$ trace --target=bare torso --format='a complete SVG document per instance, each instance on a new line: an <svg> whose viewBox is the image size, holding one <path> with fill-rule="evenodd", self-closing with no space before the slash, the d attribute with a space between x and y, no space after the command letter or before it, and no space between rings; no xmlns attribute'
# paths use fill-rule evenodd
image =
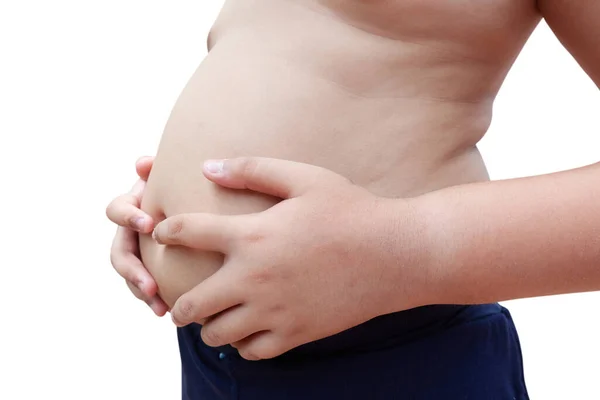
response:
<svg viewBox="0 0 600 400"><path fill-rule="evenodd" d="M265 156L305 162L326 167L381 196L392 197L413 196L444 187L489 179L476 145L490 124L494 99L512 63L539 20L534 0L459 0L450 2L438 0L231 0L226 3L209 37L209 54L192 77L175 106L165 130L141 207L157 218L187 212L247 213L262 210L278 201L261 195L217 188L201 175L203 159L242 156ZM148 236L139 238L143 261L158 283L162 296L168 304L221 267L222 255L156 245Z"/></svg>

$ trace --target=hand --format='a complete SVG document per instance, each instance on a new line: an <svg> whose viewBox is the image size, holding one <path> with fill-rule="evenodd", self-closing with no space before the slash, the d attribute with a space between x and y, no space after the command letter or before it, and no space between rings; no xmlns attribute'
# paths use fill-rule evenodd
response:
<svg viewBox="0 0 600 400"><path fill-rule="evenodd" d="M154 226L153 219L139 208L143 191L154 161L153 157L142 157L136 163L136 170L140 178L129 192L114 199L105 210L109 219L119 226L111 248L111 262L116 271L126 280L127 285L136 297L146 302L157 316L162 316L166 314L168 307L157 294L157 285L140 260L138 244L138 233L151 233Z"/></svg>
<svg viewBox="0 0 600 400"><path fill-rule="evenodd" d="M285 199L266 211L256 214L229 216L206 214L183 214L170 217L158 224L154 231L155 240L166 245L176 245L225 253L225 262L222 268L189 292L180 297L171 311L173 321L179 326L206 320L201 331L204 342L211 346L230 344L238 349L241 356L250 360L272 358L302 344L335 334L382 314L421 305L408 289L420 290L414 285L400 284L405 273L394 249L399 219L393 213L403 213L402 223L409 227L411 211L408 201L379 198L329 170L309 165L280 160L247 158L207 162L204 168L205 176L217 184L234 189L249 189ZM392 297L405 298L399 309L391 302Z"/></svg>

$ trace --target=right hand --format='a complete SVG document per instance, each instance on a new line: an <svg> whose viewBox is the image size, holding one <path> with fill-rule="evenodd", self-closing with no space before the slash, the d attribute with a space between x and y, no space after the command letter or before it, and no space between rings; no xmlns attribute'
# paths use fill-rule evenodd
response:
<svg viewBox="0 0 600 400"><path fill-rule="evenodd" d="M140 209L141 199L143 191L154 161L154 157L142 157L136 163L136 169L139 179L129 193L117 197L107 207L106 214L109 219L119 226L113 241L110 255L112 264L115 269L125 280L129 288L137 298L146 302L157 316L164 316L169 308L157 294L158 286L141 261L139 249L138 233L150 233L154 228L154 222L151 217Z"/></svg>

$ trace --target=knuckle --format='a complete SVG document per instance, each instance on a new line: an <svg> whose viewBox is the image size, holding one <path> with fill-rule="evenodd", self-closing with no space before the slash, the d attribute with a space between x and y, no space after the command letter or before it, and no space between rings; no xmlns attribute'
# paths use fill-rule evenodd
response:
<svg viewBox="0 0 600 400"><path fill-rule="evenodd" d="M116 200L120 200L123 204L136 206L140 203L138 197L133 194L129 193L122 195L121 197Z"/></svg>
<svg viewBox="0 0 600 400"><path fill-rule="evenodd" d="M115 208L128 205L137 205L138 203L138 199L134 195L130 193L126 193L121 195L114 199L112 203Z"/></svg>
<svg viewBox="0 0 600 400"><path fill-rule="evenodd" d="M127 194L128 195L122 195L113 200L106 208L105 213L108 219L120 226L129 226L132 220L136 219L135 209L140 207L135 198L131 195Z"/></svg>
<svg viewBox="0 0 600 400"><path fill-rule="evenodd" d="M118 222L118 225L124 228L132 230L138 230L137 221L139 219L138 215L132 210L128 212L123 214L121 219L122 220Z"/></svg>
<svg viewBox="0 0 600 400"><path fill-rule="evenodd" d="M105 210L105 214L108 219L111 220L113 219L111 218L113 213L114 203L113 205L114 201L113 199L108 205Z"/></svg>
<svg viewBox="0 0 600 400"><path fill-rule="evenodd" d="M240 235L243 241L250 244L254 244L260 242L264 240L266 236L266 234L263 229L261 229L257 224L249 223L244 225L243 230Z"/></svg>
<svg viewBox="0 0 600 400"><path fill-rule="evenodd" d="M244 178L248 179L252 179L256 173L259 167L259 162L257 158L251 157L244 157L239 160L238 168L240 173Z"/></svg>
<svg viewBox="0 0 600 400"><path fill-rule="evenodd" d="M247 279L251 285L260 285L265 284L273 280L273 273L270 269L266 268L257 268L259 269L254 269L247 272Z"/></svg>
<svg viewBox="0 0 600 400"><path fill-rule="evenodd" d="M122 196L119 196L111 201L107 206L105 210L105 214L107 218L113 222L116 222L116 219L118 215L119 205L121 201Z"/></svg>
<svg viewBox="0 0 600 400"><path fill-rule="evenodd" d="M286 309L285 305L279 302L272 303L274 304L269 305L267 310L269 315L275 316L277 315L281 315L285 313Z"/></svg>

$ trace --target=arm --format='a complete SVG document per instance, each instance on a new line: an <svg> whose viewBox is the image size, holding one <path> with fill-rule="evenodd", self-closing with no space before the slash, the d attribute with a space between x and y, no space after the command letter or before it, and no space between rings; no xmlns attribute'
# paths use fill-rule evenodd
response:
<svg viewBox="0 0 600 400"><path fill-rule="evenodd" d="M284 160L242 158L206 164L204 172L208 179L224 187L257 191L285 199L267 211L246 215L182 214L169 217L156 226L153 237L161 244L183 246L225 253L227 261L221 269L177 300L171 311L172 321L181 326L211 318L203 325L202 338L210 346L233 344L246 359L271 358L299 345L328 336L357 325L379 315L427 304L444 303L479 303L522 297L600 289L600 213L598 179L600 165L545 176L458 186L409 199L380 199L329 170Z"/></svg>
<svg viewBox="0 0 600 400"><path fill-rule="evenodd" d="M600 165L596 164L584 168L541 176L452 187L427 194L416 200L420 216L426 227L424 240L438 298L432 300L441 303L481 303L554 294L600 290Z"/></svg>
<svg viewBox="0 0 600 400"><path fill-rule="evenodd" d="M450 188L426 195L421 200L428 227L428 242L432 244L430 252L433 267L439 282L439 302L477 303L563 293L600 290L600 165L596 164L584 168L541 176ZM538 0L539 9L557 36L597 85L600 86L600 3L596 0Z"/></svg>
<svg viewBox="0 0 600 400"><path fill-rule="evenodd" d="M544 18L557 37L565 47L574 57L579 64L595 83L600 87L600 3L596 0L538 0L538 7Z"/></svg>

